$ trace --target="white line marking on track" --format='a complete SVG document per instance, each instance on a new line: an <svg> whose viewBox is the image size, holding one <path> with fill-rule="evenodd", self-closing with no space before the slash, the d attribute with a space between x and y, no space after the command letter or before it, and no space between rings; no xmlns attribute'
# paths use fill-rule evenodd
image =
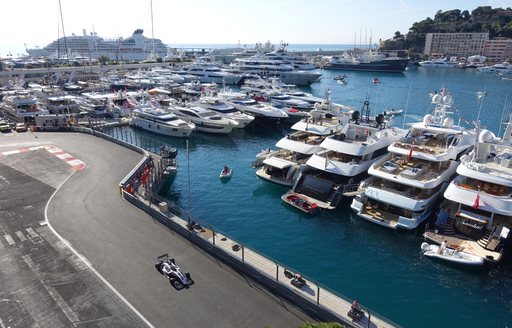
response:
<svg viewBox="0 0 512 328"><path fill-rule="evenodd" d="M4 237L5 239L9 245L10 246L14 245L15 243L14 239L9 235L11 234L8 234L4 235Z"/></svg>
<svg viewBox="0 0 512 328"><path fill-rule="evenodd" d="M149 328L154 328L154 326L119 292L102 276L99 272L95 270L91 263L82 255L65 239L53 228L48 218L48 207L53 198L60 189L73 175L77 171L73 171L55 190L51 196L46 204L44 214L45 212L45 218L48 223L48 226L56 236L66 244L72 252L76 254L80 260L82 260L97 277L116 295L146 324Z"/></svg>
<svg viewBox="0 0 512 328"><path fill-rule="evenodd" d="M25 241L26 239L25 235L20 231L17 231L16 234L18 238L19 238L21 242Z"/></svg>

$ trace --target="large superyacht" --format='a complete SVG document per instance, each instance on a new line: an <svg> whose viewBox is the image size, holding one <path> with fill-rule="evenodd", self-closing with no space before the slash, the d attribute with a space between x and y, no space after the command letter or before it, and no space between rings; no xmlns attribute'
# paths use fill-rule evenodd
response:
<svg viewBox="0 0 512 328"><path fill-rule="evenodd" d="M370 165L386 154L386 148L403 134L402 130L389 127L383 115L375 117L370 117L368 100L366 99L362 112L354 111L350 114L351 120L337 133L325 138L320 145L322 149L309 158L292 188L293 192L325 209L335 209L344 197L353 196L353 187L357 187L359 181L367 175L366 171Z"/></svg>
<svg viewBox="0 0 512 328"><path fill-rule="evenodd" d="M433 114L427 114L422 121L413 124L406 135L393 143L388 147L389 153L370 167L368 171L371 177L361 182L359 189L364 191L353 199L351 207L359 217L371 222L393 229L401 228L410 230L416 228L431 215L448 183L453 176L459 163L457 159L474 145L475 133L455 124L453 119L446 114L453 101L451 96L444 87L442 93L433 95L432 102L435 106Z"/></svg>
<svg viewBox="0 0 512 328"><path fill-rule="evenodd" d="M337 111L330 111L324 110L319 107L319 109L310 111L307 117L294 124L291 128L293 131L278 141L275 146L281 149L269 153L263 161L262 166L256 173L257 177L285 186L291 187L300 173L300 169L313 154L321 150L321 143L329 136L341 131L344 125L348 123L349 116L347 111L342 111L340 107Z"/></svg>
<svg viewBox="0 0 512 328"><path fill-rule="evenodd" d="M491 131L481 130L472 152L461 157L461 163L457 169L458 176L453 179L444 193L445 199L441 205L442 210L449 215L445 222L436 221L436 225L424 233L424 238L439 244L446 240L449 247L477 256L486 261L493 262L499 261L502 257L503 250L510 246L510 231L512 225L512 118L509 114L505 130L502 138L496 137Z"/></svg>

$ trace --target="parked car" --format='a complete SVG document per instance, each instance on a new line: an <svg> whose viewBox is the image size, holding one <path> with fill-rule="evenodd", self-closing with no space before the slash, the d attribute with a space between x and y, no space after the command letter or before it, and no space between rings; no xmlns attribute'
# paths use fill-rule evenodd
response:
<svg viewBox="0 0 512 328"><path fill-rule="evenodd" d="M16 123L15 127L15 131L18 132L25 132L27 131L27 127L26 127L25 123L18 122L20 123Z"/></svg>
<svg viewBox="0 0 512 328"><path fill-rule="evenodd" d="M12 132L11 127L8 122L4 120L0 120L0 132Z"/></svg>

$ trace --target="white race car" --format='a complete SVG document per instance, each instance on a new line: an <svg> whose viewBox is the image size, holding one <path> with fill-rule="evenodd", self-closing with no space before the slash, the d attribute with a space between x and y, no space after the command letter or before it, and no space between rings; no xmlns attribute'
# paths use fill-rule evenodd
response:
<svg viewBox="0 0 512 328"><path fill-rule="evenodd" d="M186 288L194 283L189 273L188 272L182 273L180 269L176 264L174 258L169 258L168 254L165 254L158 257L155 266L158 272L167 277L172 285L178 290Z"/></svg>

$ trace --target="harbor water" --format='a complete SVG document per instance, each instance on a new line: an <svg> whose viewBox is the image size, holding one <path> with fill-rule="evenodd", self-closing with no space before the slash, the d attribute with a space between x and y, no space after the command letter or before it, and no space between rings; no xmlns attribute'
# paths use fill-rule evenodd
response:
<svg viewBox="0 0 512 328"><path fill-rule="evenodd" d="M194 132L188 141L161 136L127 128L109 131L111 134L134 140L147 149L156 152L163 143L178 148L179 172L166 184L161 194L189 211L205 225L210 225L246 245L317 281L321 284L352 299L356 299L363 305L406 327L512 327L512 268L510 257L496 265L479 268L471 268L452 265L424 257L420 254L421 232L393 231L362 220L352 212L347 201L334 211L324 211L316 216L309 216L283 203L280 198L288 189L259 179L251 165L256 154L265 148L275 148L275 143L289 131L289 126L266 127L256 125L225 136L219 136ZM303 90L322 97L328 88L334 101L361 109L364 99L369 98L372 115L390 108L404 109L405 113L395 118L394 126L407 127L408 123L418 121L433 109L429 94L445 85L454 97L453 118L470 128L479 116L483 127L499 134L501 113L512 104L512 82L474 69L431 69L412 67L402 74L323 71L322 80ZM219 174L224 165L233 167L233 177L227 181L220 181ZM335 74L345 73L347 83L342 85L333 80ZM488 96L477 98L478 91L486 91ZM372 83L372 77L378 77L381 84Z"/></svg>

